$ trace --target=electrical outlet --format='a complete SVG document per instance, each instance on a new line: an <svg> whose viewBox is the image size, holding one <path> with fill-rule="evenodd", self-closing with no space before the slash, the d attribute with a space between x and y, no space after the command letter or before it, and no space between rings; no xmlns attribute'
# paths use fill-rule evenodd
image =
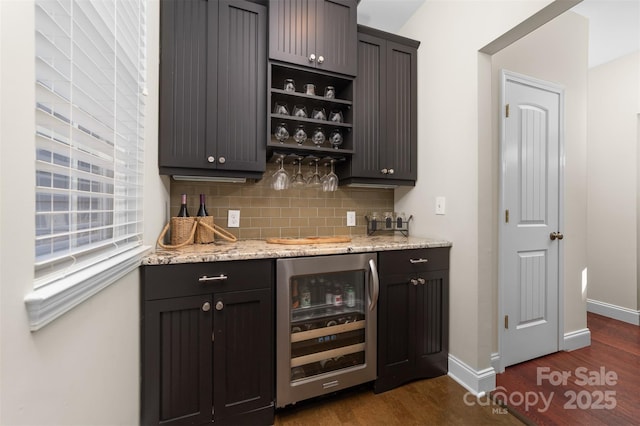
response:
<svg viewBox="0 0 640 426"><path fill-rule="evenodd" d="M436 215L445 215L445 197L441 196L437 197L436 198L436 204L435 211Z"/></svg>
<svg viewBox="0 0 640 426"><path fill-rule="evenodd" d="M348 211L347 214L347 226L350 227L356 226L356 215L355 211Z"/></svg>
<svg viewBox="0 0 640 426"><path fill-rule="evenodd" d="M231 228L233 227L238 228L240 225L240 210L229 210L228 213L228 227Z"/></svg>

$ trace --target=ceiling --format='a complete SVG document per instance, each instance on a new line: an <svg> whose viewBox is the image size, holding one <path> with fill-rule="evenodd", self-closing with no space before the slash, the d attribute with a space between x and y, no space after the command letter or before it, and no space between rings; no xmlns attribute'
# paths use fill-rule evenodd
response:
<svg viewBox="0 0 640 426"><path fill-rule="evenodd" d="M589 42L589 67L593 67L625 55L640 49L640 0L585 0L570 10L585 16L590 22ZM390 32L397 32L417 9L423 4L426 0L360 0L358 8L358 23Z"/></svg>

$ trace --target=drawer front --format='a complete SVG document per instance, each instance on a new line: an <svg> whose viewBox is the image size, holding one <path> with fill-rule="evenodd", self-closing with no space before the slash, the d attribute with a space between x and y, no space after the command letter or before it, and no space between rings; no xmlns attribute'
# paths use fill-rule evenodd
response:
<svg viewBox="0 0 640 426"><path fill-rule="evenodd" d="M385 275L400 274L429 271L444 270L449 269L449 247L442 247L438 248L417 249L379 252L379 275Z"/></svg>
<svg viewBox="0 0 640 426"><path fill-rule="evenodd" d="M274 267L273 260L261 260L231 261L187 264L147 266L142 266L143 300L150 300L222 292L266 288L271 288L274 277Z"/></svg>

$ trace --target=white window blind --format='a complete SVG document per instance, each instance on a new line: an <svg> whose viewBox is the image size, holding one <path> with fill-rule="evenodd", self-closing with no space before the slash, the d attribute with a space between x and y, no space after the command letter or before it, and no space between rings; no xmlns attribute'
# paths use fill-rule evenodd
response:
<svg viewBox="0 0 640 426"><path fill-rule="evenodd" d="M141 245L142 227L142 205L145 65L146 61L145 0L35 0L36 54L36 264L36 287L98 263Z"/></svg>

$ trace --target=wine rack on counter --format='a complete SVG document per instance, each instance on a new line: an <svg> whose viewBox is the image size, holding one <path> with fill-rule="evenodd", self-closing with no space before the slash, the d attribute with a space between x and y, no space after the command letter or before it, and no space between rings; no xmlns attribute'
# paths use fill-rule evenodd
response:
<svg viewBox="0 0 640 426"><path fill-rule="evenodd" d="M267 147L270 152L276 150L281 152L292 151L300 155L331 156L344 157L353 155L353 79L329 73L309 70L299 67L271 62L269 69L269 111ZM301 144L294 139L294 133L301 125L307 136ZM277 140L278 128L282 123L286 126L288 137L282 141ZM342 141L337 148L331 145L330 138L335 131L340 133ZM326 138L322 143L314 143L313 135L316 130L321 130ZM304 107L306 111L305 116L296 115L296 106ZM306 85L310 84L314 85L314 94L307 94ZM314 116L314 111L323 111L324 116ZM329 98L324 94L327 90L332 93ZM339 118L331 115L339 112Z"/></svg>

